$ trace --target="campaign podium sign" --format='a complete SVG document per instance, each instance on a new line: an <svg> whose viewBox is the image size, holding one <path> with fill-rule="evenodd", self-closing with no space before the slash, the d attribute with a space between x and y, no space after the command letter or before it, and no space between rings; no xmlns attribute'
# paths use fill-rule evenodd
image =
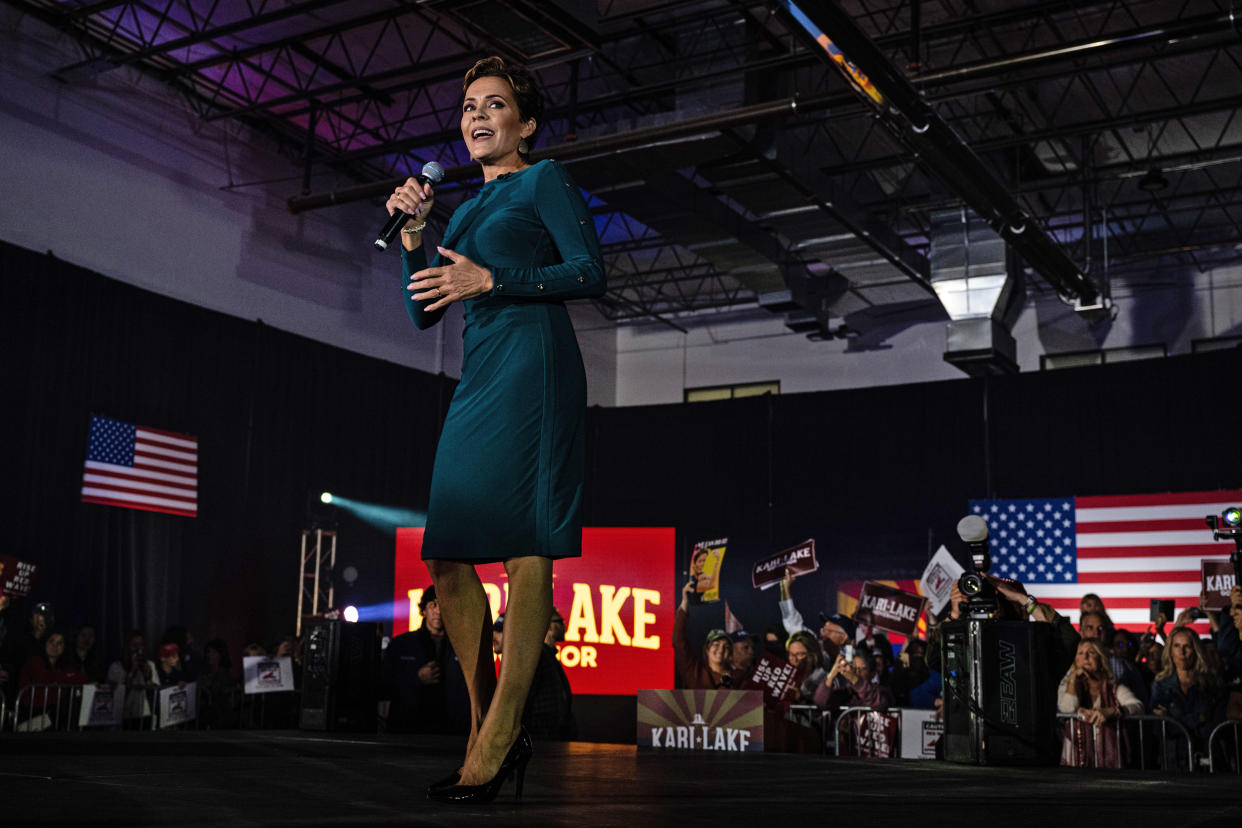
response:
<svg viewBox="0 0 1242 828"><path fill-rule="evenodd" d="M637 746L658 749L725 752L761 752L764 748L764 714L763 693L756 690L686 690L640 689L637 693Z"/></svg>

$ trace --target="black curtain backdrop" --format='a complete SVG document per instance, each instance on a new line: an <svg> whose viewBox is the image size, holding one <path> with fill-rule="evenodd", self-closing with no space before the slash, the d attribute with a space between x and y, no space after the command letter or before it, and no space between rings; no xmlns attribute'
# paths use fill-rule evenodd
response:
<svg viewBox="0 0 1242 828"><path fill-rule="evenodd" d="M90 620L99 625L105 653L114 652L128 626L157 637L170 623L188 624L199 636L268 643L294 627L300 531L309 525L308 504L320 490L417 510L425 509L435 442L454 382L139 290L44 255L0 243L0 277L11 423L4 459L13 487L6 501L7 551L41 566L34 598L54 601L62 628ZM822 570L797 582L794 596L808 619L833 606L840 580L916 577L941 542L958 552L953 528L972 497L1084 495L1241 487L1242 477L1234 444L1242 394L1237 350L1075 370L705 403L591 410L588 419L588 473L584 521L595 526L676 526L680 570L669 574L667 601L676 604L690 546L699 539L730 538L721 593L752 633L779 620L774 589L759 594L748 583L752 561L809 537L816 538ZM91 413L197 435L200 442L200 517L190 519L79 502L88 419ZM338 571L352 564L360 574L353 586L337 579L341 603L370 604L391 600L393 537L341 513ZM694 631L723 625L723 602L694 612Z"/></svg>

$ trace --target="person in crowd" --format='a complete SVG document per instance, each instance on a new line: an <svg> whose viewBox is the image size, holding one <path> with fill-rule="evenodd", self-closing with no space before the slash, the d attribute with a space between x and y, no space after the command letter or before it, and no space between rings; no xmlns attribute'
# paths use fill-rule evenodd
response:
<svg viewBox="0 0 1242 828"><path fill-rule="evenodd" d="M251 643L244 646L242 652L243 658L250 657L266 657L268 654L267 650L263 645L256 643Z"/></svg>
<svg viewBox="0 0 1242 828"><path fill-rule="evenodd" d="M42 685L81 685L87 682L87 676L65 657L66 644L64 635L56 630L43 634L44 653L30 656L22 667L19 678L15 712L20 718L28 719L45 714L52 721L60 720L65 709L59 705L71 704L71 696L65 692L37 686ZM25 698L21 694L24 688L35 686ZM32 722L24 725L28 729L35 729Z"/></svg>
<svg viewBox="0 0 1242 828"><path fill-rule="evenodd" d="M170 642L161 645L158 652L157 673L158 682L160 687L165 687L177 685L184 686L187 680L181 665L181 657L179 646L175 643Z"/></svg>
<svg viewBox="0 0 1242 828"><path fill-rule="evenodd" d="M930 679L931 675L925 659L926 642L919 638L912 637L907 639L899 656L898 663L893 667L889 682L898 706L904 707L911 706L911 694L914 689L922 685Z"/></svg>
<svg viewBox="0 0 1242 828"><path fill-rule="evenodd" d="M30 658L42 656L45 650L45 638L54 618L51 608L45 603L39 603L33 607L29 616L27 629L22 633L14 636L7 642L9 647L8 663L15 673L19 673Z"/></svg>
<svg viewBox="0 0 1242 828"><path fill-rule="evenodd" d="M1063 713L1076 713L1078 718L1065 721L1061 765L1122 768L1126 750L1125 736L1120 727L1107 725L1127 715L1143 713L1143 702L1125 685L1118 682L1112 671L1109 658L1096 638L1084 638L1078 645L1074 664L1058 688L1058 710Z"/></svg>
<svg viewBox="0 0 1242 828"><path fill-rule="evenodd" d="M785 658L787 654L784 647L784 643L788 635L784 630L783 625L773 624L765 628L764 639L764 651L781 658Z"/></svg>
<svg viewBox="0 0 1242 828"><path fill-rule="evenodd" d="M497 661L501 660L503 653L504 614L500 613L492 626L492 651Z"/></svg>
<svg viewBox="0 0 1242 828"><path fill-rule="evenodd" d="M756 658L753 636L743 630L739 630L731 634L732 648L731 664L734 670L739 671L744 675L749 674L753 668Z"/></svg>
<svg viewBox="0 0 1242 828"><path fill-rule="evenodd" d="M199 720L202 726L209 729L224 729L238 726L240 706L240 684L231 673L231 663L226 642L221 639L213 639L206 642L203 652L203 669L197 679Z"/></svg>
<svg viewBox="0 0 1242 828"><path fill-rule="evenodd" d="M824 681L828 673L823 661L823 654L818 639L810 631L802 630L790 636L786 649L788 654L787 659L792 666L802 670L803 680L793 701L799 704L811 703L818 688Z"/></svg>
<svg viewBox="0 0 1242 828"><path fill-rule="evenodd" d="M556 645L548 643L548 638L554 636L554 625L550 624L542 655L539 661L523 713L522 723L533 739L570 740L576 736L576 725L572 710L572 691L563 667L558 659ZM564 622L562 617L560 624L561 634L563 639ZM554 607L553 618L559 616Z"/></svg>
<svg viewBox="0 0 1242 828"><path fill-rule="evenodd" d="M557 607L553 606L548 630L544 640L545 646L555 647L558 643L563 643L565 639L566 626L563 616Z"/></svg>
<svg viewBox="0 0 1242 828"><path fill-rule="evenodd" d="M1156 715L1168 717L1180 723L1191 736L1192 746L1196 751L1203 751L1212 729L1223 720L1225 703L1219 677L1207 667L1198 636L1190 627L1174 627L1163 650L1162 669L1155 677L1150 700L1150 711Z"/></svg>
<svg viewBox="0 0 1242 828"><path fill-rule="evenodd" d="M1109 672L1116 682L1125 687L1140 703L1145 709L1148 698L1148 686L1138 669L1133 663L1104 650L1104 642L1109 641L1113 638L1113 630L1110 620L1106 614L1099 610L1086 610L1080 616L1079 632L1081 639L1099 642L1108 662ZM1077 667L1071 667L1071 672Z"/></svg>
<svg viewBox="0 0 1242 828"><path fill-rule="evenodd" d="M833 709L837 707L868 706L882 712L896 705L891 688L886 684L880 682L874 670L874 654L864 648L859 648L848 661L843 654L839 654L836 661L815 693L814 703L823 709ZM844 692L838 691L837 676L845 679Z"/></svg>
<svg viewBox="0 0 1242 828"><path fill-rule="evenodd" d="M1099 595L1095 593L1086 593L1080 600L1080 617L1086 613L1100 613L1105 619L1108 627L1113 626L1109 618L1103 601Z"/></svg>
<svg viewBox="0 0 1242 828"><path fill-rule="evenodd" d="M820 623L818 634L826 663L834 662L843 645L854 642L857 627L853 620L842 615L821 613L819 617ZM794 605L791 596L791 588L794 576L788 569L780 584L780 597L779 604L782 616L782 623L788 635L804 630L815 632L806 627L802 615Z"/></svg>
<svg viewBox="0 0 1242 828"><path fill-rule="evenodd" d="M1234 585L1229 596L1229 603L1224 612L1211 611L1207 613L1212 632L1212 637L1220 656L1223 673L1242 672L1242 585Z"/></svg>
<svg viewBox="0 0 1242 828"><path fill-rule="evenodd" d="M66 654L66 660L86 675L88 683L102 681L103 673L96 650L96 631L94 626L88 623L78 627L73 638L73 645Z"/></svg>
<svg viewBox="0 0 1242 828"><path fill-rule="evenodd" d="M461 656L472 703L472 732L459 783L431 784L427 795L441 801L489 801L511 773L520 781L534 749L519 726L550 618L554 559L581 556L581 506L585 461L586 377L565 300L603 295L607 280L590 208L562 165L550 159L534 162L529 153L542 122L542 95L528 70L494 56L478 61L464 77L460 127L465 146L481 169L483 189L454 212L437 253L429 263L421 236L436 195L431 185L409 177L385 203L390 215L403 211L413 217L401 234L405 307L420 331L437 324L451 304L464 306L464 356L460 381L439 434L421 553L436 584L446 626ZM497 680L486 647L490 617L487 598L474 565L502 560L508 577L504 655Z"/></svg>
<svg viewBox="0 0 1242 828"><path fill-rule="evenodd" d="M115 686L125 686L124 717L126 727L141 727L144 719L151 716L152 712L148 696L151 689L160 687L156 665L146 657L145 634L138 630L131 630L127 637L121 659L112 663L107 671L107 681Z"/></svg>
<svg viewBox="0 0 1242 828"><path fill-rule="evenodd" d="M444 627L435 585L425 589L419 603L422 624L415 630L395 636L384 651L381 664L381 697L390 701L387 725L389 733L441 733L464 735L470 731L470 701L462 668Z"/></svg>
<svg viewBox="0 0 1242 828"><path fill-rule="evenodd" d="M86 674L65 656L66 647L65 636L56 630L44 635L44 653L30 656L22 668L18 683L20 688L35 684L84 684L87 680Z"/></svg>
<svg viewBox="0 0 1242 828"><path fill-rule="evenodd" d="M888 637L875 629L871 611L859 609L855 613L856 630L854 636L854 643L869 650L875 658L884 660L882 668L879 661L874 665L874 670L880 677L882 681L887 681L893 662L893 649Z"/></svg>
<svg viewBox="0 0 1242 828"><path fill-rule="evenodd" d="M745 675L731 666L732 644L729 634L722 630L713 630L709 632L700 652L696 651L689 639L688 630L688 619L691 595L696 590L696 582L691 578L683 588L681 601L674 618L673 643L676 669L685 689L714 689L739 686Z"/></svg>
<svg viewBox="0 0 1242 828"><path fill-rule="evenodd" d="M8 616L8 612L11 602L11 597L4 592L2 583L0 583L0 692L8 692L10 678L16 678L16 671L21 666L11 667L9 648L5 646L10 638L9 634L10 630Z"/></svg>
<svg viewBox="0 0 1242 828"><path fill-rule="evenodd" d="M172 643L177 645L180 659L180 670L185 681L194 681L202 670L203 656L197 649L194 635L184 626L177 625L169 627L164 633L160 642L161 648L167 644Z"/></svg>

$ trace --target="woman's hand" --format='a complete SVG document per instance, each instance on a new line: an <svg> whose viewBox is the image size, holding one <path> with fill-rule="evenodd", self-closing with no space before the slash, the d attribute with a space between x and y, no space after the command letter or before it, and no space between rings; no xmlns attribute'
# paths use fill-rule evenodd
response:
<svg viewBox="0 0 1242 828"><path fill-rule="evenodd" d="M445 248L437 247L438 252L450 261L449 265L424 269L412 275L408 289L414 292L413 299L423 301L430 299L435 301L423 309L427 312L438 310L455 301L463 301L490 292L494 284L491 273L465 256Z"/></svg>
<svg viewBox="0 0 1242 828"><path fill-rule="evenodd" d="M842 670L846 665L844 656L839 653L831 669L825 679L825 684L830 686L835 678Z"/></svg>
<svg viewBox="0 0 1242 828"><path fill-rule="evenodd" d="M683 588L680 608L688 612L690 601L690 596L697 588L697 579L691 578Z"/></svg>
<svg viewBox="0 0 1242 828"><path fill-rule="evenodd" d="M429 183L425 184L411 177L396 189L385 205L390 216L400 210L411 216L411 222L417 224L425 220L434 204L434 191ZM402 232L400 235L405 249L412 250L421 245L421 234L411 234Z"/></svg>

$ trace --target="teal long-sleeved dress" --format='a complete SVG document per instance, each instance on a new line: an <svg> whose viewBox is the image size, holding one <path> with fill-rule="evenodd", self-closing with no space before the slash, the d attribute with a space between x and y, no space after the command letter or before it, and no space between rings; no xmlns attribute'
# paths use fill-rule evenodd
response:
<svg viewBox="0 0 1242 828"><path fill-rule="evenodd" d="M555 558L580 556L586 400L585 370L564 300L600 296L605 291L605 275L594 221L580 192L561 164L548 160L494 179L454 211L441 244L491 271L495 285L490 293L465 301L462 372L437 446L422 553L423 559L453 559L481 563L533 555ZM423 247L403 253L403 294L409 316L420 330L438 323L443 311L428 313L406 288L411 274L428 266ZM437 253L430 266L447 264Z"/></svg>

